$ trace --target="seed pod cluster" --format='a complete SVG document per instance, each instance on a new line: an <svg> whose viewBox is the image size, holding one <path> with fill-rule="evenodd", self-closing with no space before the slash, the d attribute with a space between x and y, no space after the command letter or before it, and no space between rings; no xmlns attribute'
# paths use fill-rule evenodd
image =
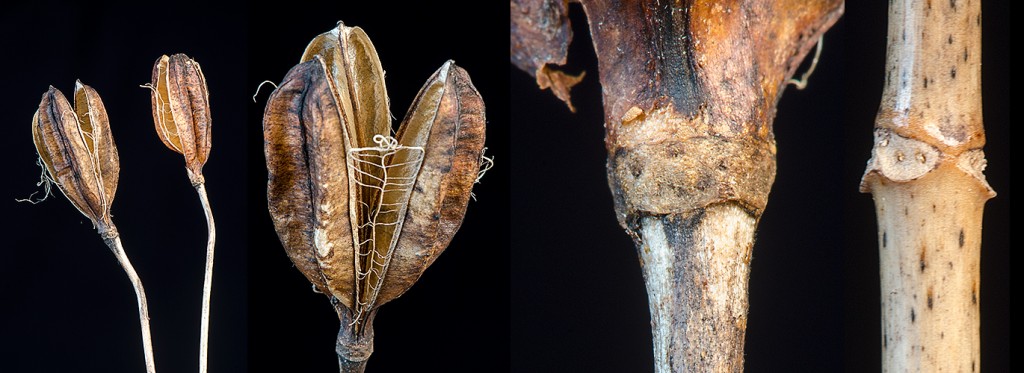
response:
<svg viewBox="0 0 1024 373"><path fill-rule="evenodd" d="M341 26L320 35L308 45L300 63L291 69L269 99L264 116L265 153L269 172L268 201L275 228L290 259L316 288L333 299L340 318L351 321L358 335L377 307L403 294L447 246L464 217L473 184L477 177L484 143L485 117L483 101L465 71L449 60L426 81L397 131L393 136L383 73L375 48L361 28Z"/></svg>
<svg viewBox="0 0 1024 373"><path fill-rule="evenodd" d="M184 54L179 53L171 56L163 55L154 64L150 86L153 116L159 138L169 148L184 155L189 176L193 184L203 183L202 168L208 159L211 143L211 119L208 90L205 77L198 63Z"/></svg>
<svg viewBox="0 0 1024 373"><path fill-rule="evenodd" d="M104 237L117 235L110 218L110 209L118 183L119 171L119 158L110 130L107 114L101 99L93 88L76 81L73 108L61 92L52 86L43 94L39 107L32 120L33 141L50 178L77 209L90 219Z"/></svg>

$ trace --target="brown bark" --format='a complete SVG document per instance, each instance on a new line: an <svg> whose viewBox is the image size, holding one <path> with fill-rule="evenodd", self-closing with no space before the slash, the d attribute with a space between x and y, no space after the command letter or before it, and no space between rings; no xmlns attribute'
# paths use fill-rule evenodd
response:
<svg viewBox="0 0 1024 373"><path fill-rule="evenodd" d="M890 14L885 87L875 126L875 145L860 189L873 194L878 218L882 305L882 371L953 371L970 372L980 370L979 298L980 246L983 208L986 201L995 195L982 173L985 167L980 81L980 2L936 2L897 0L890 3Z"/></svg>
<svg viewBox="0 0 1024 373"><path fill-rule="evenodd" d="M775 146L771 128L776 105L787 82L819 38L842 14L844 2L837 0L810 1L642 2L581 1L589 21L599 65L604 104L609 183L613 194L619 222L637 243L651 304L657 371L737 371L742 369L742 346L746 324L748 267L754 228L765 206L775 172ZM554 1L512 1L512 60L517 66L538 77L553 69L549 64L564 64L569 35L565 3Z"/></svg>

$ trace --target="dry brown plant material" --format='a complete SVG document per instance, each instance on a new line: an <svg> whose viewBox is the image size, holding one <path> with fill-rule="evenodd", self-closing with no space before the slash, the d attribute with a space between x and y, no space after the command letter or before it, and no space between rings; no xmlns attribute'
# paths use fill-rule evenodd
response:
<svg viewBox="0 0 1024 373"><path fill-rule="evenodd" d="M153 66L152 81L147 87L151 90L152 110L158 136L167 147L184 156L188 175L194 186L204 184L202 169L208 159L211 145L211 117L209 101L209 94L204 75L198 63L184 54L176 54L169 57L165 55L160 57Z"/></svg>
<svg viewBox="0 0 1024 373"><path fill-rule="evenodd" d="M265 151L269 173L268 201L275 228L290 259L315 287L330 298L341 321L336 348L341 372L362 372L373 349L373 318L379 306L403 294L444 249L462 222L482 158L485 124L484 104L465 71L449 60L423 86L397 132L393 136L383 72L374 47L361 28L340 26L316 37L307 47L300 64L291 69L269 99L264 116Z"/></svg>
<svg viewBox="0 0 1024 373"><path fill-rule="evenodd" d="M171 56L163 55L154 64L151 83L143 86L151 90L152 110L158 136L167 147L183 155L185 159L187 176L198 194L205 213L208 229L208 236L204 285L202 297L199 367L199 373L206 373L208 366L209 315L216 234L215 225L205 186L205 179L201 170L208 159L211 145L211 119L208 89L204 75L198 63L184 54L179 53Z"/></svg>
<svg viewBox="0 0 1024 373"><path fill-rule="evenodd" d="M580 0L588 19L599 66L605 117L608 178L619 223L635 241L644 272L652 321L655 367L658 372L742 371L747 313L747 287L755 226L764 210L775 174L775 143L771 127L779 98L803 59L843 12L842 0L632 1ZM558 66L565 64L571 35L567 0L512 0L511 5L511 61L518 67L536 77L539 87L549 88L568 105L569 90L579 79L558 71Z"/></svg>
<svg viewBox="0 0 1024 373"><path fill-rule="evenodd" d="M123 249L117 230L110 217L110 209L118 183L119 171L119 158L110 130L107 114L101 99L93 88L76 81L73 108L61 92L52 86L44 94L32 121L33 140L42 163L46 170L48 182L54 183L80 212L90 219L104 241L112 251L133 284L137 296L147 372L156 373L146 296L142 283Z"/></svg>
<svg viewBox="0 0 1024 373"><path fill-rule="evenodd" d="M981 1L936 2L911 0L890 1L885 87L874 131L874 147L860 189L873 195L876 207L881 273L882 329L882 370L887 372L938 371L980 372L980 328L979 305L981 232L984 203L995 195L982 173L985 167L980 75L981 55Z"/></svg>

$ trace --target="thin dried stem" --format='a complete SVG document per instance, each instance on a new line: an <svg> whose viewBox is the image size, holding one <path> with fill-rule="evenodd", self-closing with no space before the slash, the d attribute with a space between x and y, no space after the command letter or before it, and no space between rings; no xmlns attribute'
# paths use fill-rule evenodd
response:
<svg viewBox="0 0 1024 373"><path fill-rule="evenodd" d="M132 284L137 296L143 344L147 373L154 373L156 372L149 318L148 305L143 285L133 266L127 256L124 250L117 231L112 226L106 231L101 230L101 235L104 241L114 254L118 261L124 269Z"/></svg>
<svg viewBox="0 0 1024 373"><path fill-rule="evenodd" d="M208 227L208 238L202 304L200 344L199 367L199 373L206 373L208 369L208 353L209 323L210 303L212 288L212 281L216 235L215 223L207 195L204 183L197 183L195 187L204 210Z"/></svg>

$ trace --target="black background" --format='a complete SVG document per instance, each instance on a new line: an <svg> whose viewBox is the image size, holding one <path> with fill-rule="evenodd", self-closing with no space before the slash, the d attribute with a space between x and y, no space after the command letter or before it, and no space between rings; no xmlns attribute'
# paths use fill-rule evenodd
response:
<svg viewBox="0 0 1024 373"><path fill-rule="evenodd" d="M140 371L143 363L135 301L129 282L88 222L59 194L37 205L12 201L32 195L39 172L28 124L49 83L71 94L75 77L96 88L105 102L121 158L121 179L112 212L128 253L147 288L158 369L171 372L195 370L206 229L201 208L185 176L182 157L163 146L153 130L149 92L137 86L149 81L153 62L163 53L186 52L201 64L209 84L213 122L213 149L204 173L218 228L209 370L233 372L272 366L294 371L333 371L338 369L334 346L339 323L326 297L318 294L286 258L267 215L261 117L270 86L251 98L262 80L279 81L296 62L310 39L334 27L339 20L364 28L377 47L386 73L393 115L398 123L425 80L449 58L468 71L487 104L489 153L498 164L474 190L478 200L470 203L465 222L448 249L410 292L382 308L376 319L376 349L369 366L372 371L404 371L413 368L453 371L499 370L508 365L508 269L508 100L505 73L493 70L507 60L505 23L491 21L508 17L502 5L471 10L479 17L462 18L436 6L359 6L329 2L224 8L178 2L139 7L27 5L2 12L0 48L7 55L4 103L12 132L1 141L10 154L10 181L3 184L11 234L0 257L0 371ZM467 33L500 36L495 43L471 43L464 39Z"/></svg>
<svg viewBox="0 0 1024 373"><path fill-rule="evenodd" d="M429 2L398 5L384 2L361 6L331 1L282 10L279 6L250 8L249 78L245 85L251 93L262 80L280 81L288 70L297 63L310 39L333 28L338 21L363 28L377 49L386 77L393 118L399 123L423 83L449 58L468 72L487 106L487 154L495 156L496 165L473 190L478 200L470 202L463 224L448 248L405 295L381 307L375 319L375 348L366 370L381 372L424 371L478 372L503 370L508 366L509 274L509 191L508 89L503 67L508 58L506 8L498 2L460 7L456 10ZM290 372L325 372L338 370L334 351L339 322L326 296L312 292L310 283L292 266L279 244L266 209L266 168L253 167L247 184L252 186L248 197L251 248L249 254L250 281L249 360L254 367L285 363ZM250 151L250 164L263 164L262 141L259 120L271 88L268 84L257 97L258 104L248 105L251 129L246 140L257 152ZM470 39L469 34L484 37Z"/></svg>
<svg viewBox="0 0 1024 373"><path fill-rule="evenodd" d="M96 88L105 102L121 157L121 180L112 211L127 252L147 287L158 368L166 373L195 370L206 229L199 203L185 175L182 157L163 146L154 132L148 91L137 86L149 81L153 61L162 54L185 52L202 64L211 92L214 146L204 173L218 229L210 346L210 371L323 371L337 370L334 345L338 322L325 296L316 293L286 258L267 215L261 129L262 110L271 87L265 86L253 103L251 97L262 80L279 82L312 38L341 21L364 28L377 47L387 78L393 114L399 121L422 83L449 57L467 70L487 103L489 152L498 164L477 187L463 225L448 249L407 294L382 308L376 320L376 348L368 366L371 371L441 370L446 371L652 371L649 318L643 281L633 245L615 221L604 169L603 118L597 69L585 22L576 6L569 71L587 70L589 76L572 93L579 113L572 114L548 92L539 92L532 78L510 66L511 98L501 66L507 59L504 3L452 9L431 4L363 6L329 2L222 8L179 2L129 6L24 4L0 10L5 136L0 137L8 176L0 190L6 236L0 255L0 372L141 371L143 363L134 295L125 275L88 222L60 193L37 205L13 201L33 194L39 174L28 122L49 84L70 95L76 78ZM871 147L871 130L883 83L886 4L855 2L826 38L821 62L804 92L787 87L775 121L779 171L759 227L751 277L746 359L747 371L877 371L880 360L877 242L872 200L856 189ZM983 80L989 181L999 195L986 205L982 258L982 368L993 371L1009 370L1009 8L1006 2L985 2Z"/></svg>
<svg viewBox="0 0 1024 373"><path fill-rule="evenodd" d="M780 101L774 127L778 150L778 173L757 233L750 282L750 308L744 365L749 372L800 371L879 371L881 356L880 314L877 236L872 198L857 191L872 144L872 128L880 100L883 81L887 10L885 2L848 2L847 12L826 36L821 60L804 91L788 88ZM572 91L575 115L547 91L540 91L531 77L510 65L513 156L512 357L514 372L640 372L653 370L647 298L635 247L616 222L606 176L603 119L597 64L581 7L572 6L574 36L566 69L571 72L587 71L586 79ZM982 368L988 371L1009 371L1009 139L1008 4L984 3L983 83L989 183L1000 195L986 204L982 259Z"/></svg>
<svg viewBox="0 0 1024 373"><path fill-rule="evenodd" d="M246 131L254 125L245 116L252 95L246 84L246 15L179 2L145 2L131 6L27 3L0 11L0 47L2 51L4 134L1 138L6 175L0 191L0 208L4 215L5 237L0 262L0 372L140 372L144 367L136 300L129 280L87 219L59 192L37 205L13 201L33 194L40 174L30 128L31 117L50 84L72 98L76 78L98 91L108 111L111 130L120 155L120 181L111 211L125 248L147 290L157 368L165 373L197 370L200 308L207 235L206 224L200 202L185 173L183 156L162 145L154 130L149 91L138 86L150 82L153 63L163 54L186 53L200 63L207 78L212 116L212 150L203 172L218 231L211 314L210 371L247 371L246 253L250 242L246 235L247 157Z"/></svg>

